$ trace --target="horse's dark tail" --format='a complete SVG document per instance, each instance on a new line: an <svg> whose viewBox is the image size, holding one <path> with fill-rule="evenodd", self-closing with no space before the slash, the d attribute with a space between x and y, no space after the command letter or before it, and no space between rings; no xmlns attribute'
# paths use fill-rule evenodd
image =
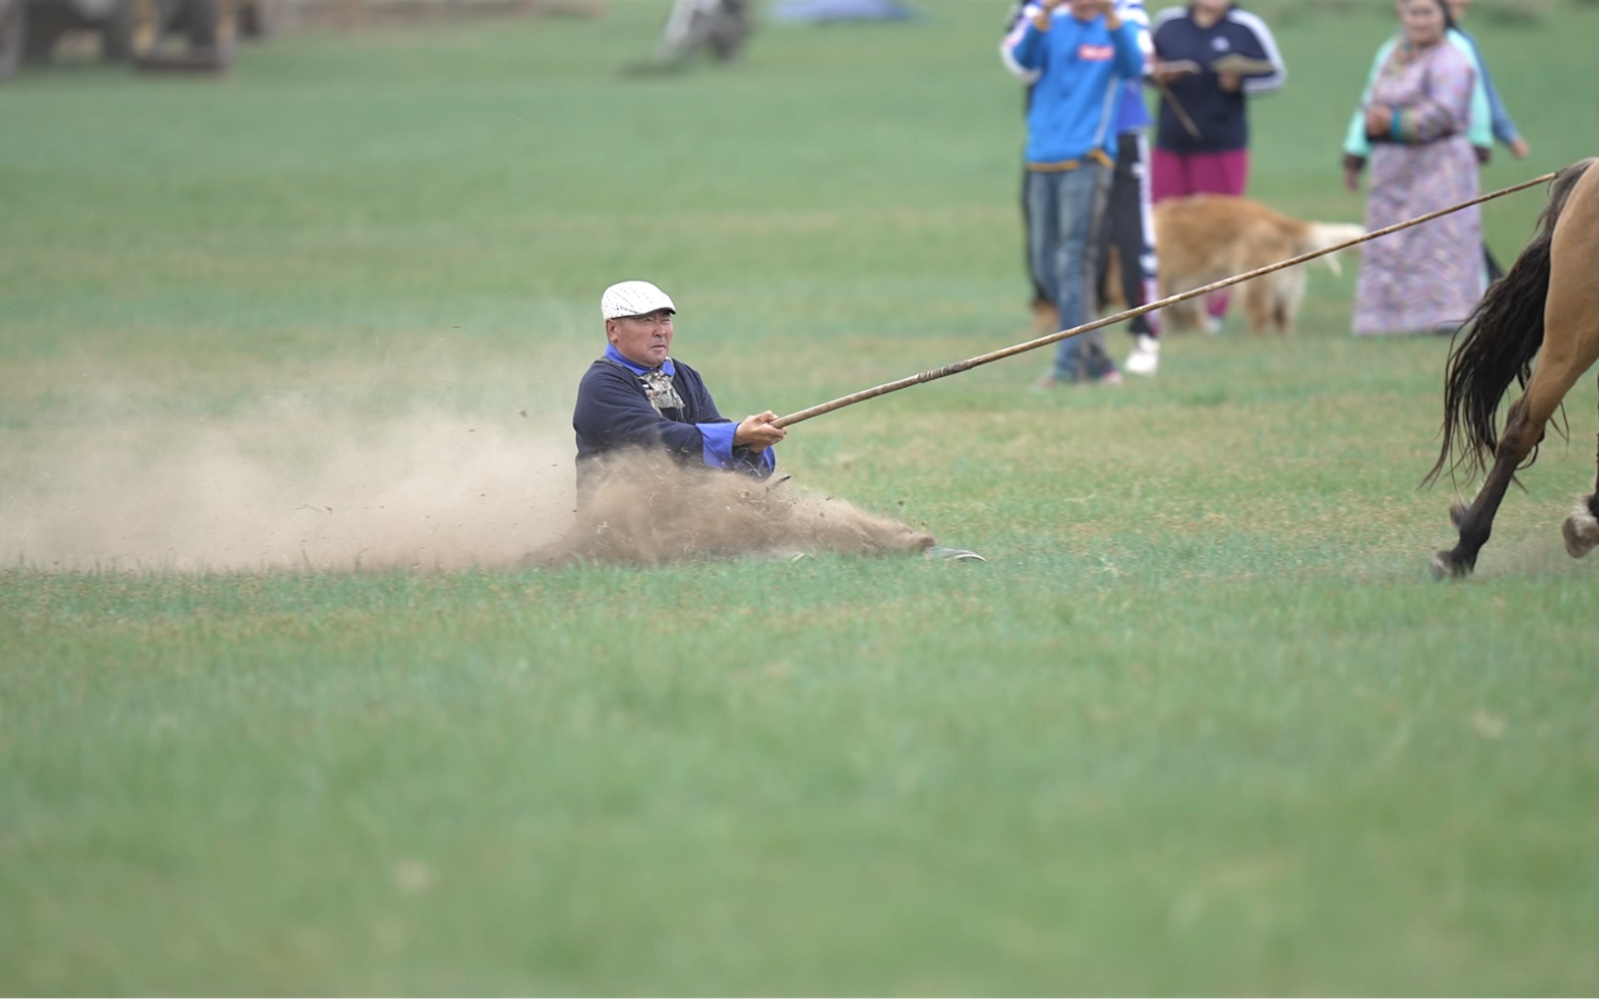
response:
<svg viewBox="0 0 1599 999"><path fill-rule="evenodd" d="M1453 472L1463 466L1477 474L1485 470L1499 443L1498 408L1513 379L1524 389L1531 374L1532 362L1543 341L1544 308L1548 292L1552 235L1572 188L1594 160L1586 160L1561 170L1549 186L1549 201L1535 225L1535 233L1504 276L1492 284L1472 312L1450 352L1446 367L1442 441L1439 459L1422 483L1431 485L1446 468ZM1534 448L1526 462L1529 466L1537 454Z"/></svg>

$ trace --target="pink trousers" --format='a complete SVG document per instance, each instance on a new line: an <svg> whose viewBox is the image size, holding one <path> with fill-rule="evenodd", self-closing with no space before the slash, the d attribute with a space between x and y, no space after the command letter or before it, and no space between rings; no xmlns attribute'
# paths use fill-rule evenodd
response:
<svg viewBox="0 0 1599 999"><path fill-rule="evenodd" d="M1181 154L1157 148L1152 151L1151 166L1151 194L1153 203L1157 205L1163 200L1203 193L1242 196L1247 185L1250 155L1246 149L1222 152ZM1228 305L1228 292L1222 291L1206 297L1207 314L1219 319L1225 315Z"/></svg>

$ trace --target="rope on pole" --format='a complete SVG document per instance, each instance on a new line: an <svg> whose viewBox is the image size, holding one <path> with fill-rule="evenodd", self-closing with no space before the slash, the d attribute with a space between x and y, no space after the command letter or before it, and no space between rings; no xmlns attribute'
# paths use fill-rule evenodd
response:
<svg viewBox="0 0 1599 999"><path fill-rule="evenodd" d="M861 402L913 386L933 381L1044 346L1184 301L1367 242L1475 205L1551 181L1557 176L1557 172L1550 173L1411 219L1391 225L1338 245L1310 252L1240 274L1075 327L873 387L783 416L772 422L774 426L785 427Z"/></svg>

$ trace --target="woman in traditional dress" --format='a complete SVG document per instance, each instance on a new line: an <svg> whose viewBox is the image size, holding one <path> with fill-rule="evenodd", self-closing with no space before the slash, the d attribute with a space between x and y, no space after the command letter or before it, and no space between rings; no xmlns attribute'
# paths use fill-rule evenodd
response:
<svg viewBox="0 0 1599 999"><path fill-rule="evenodd" d="M1471 60L1447 39L1454 24L1444 0L1400 0L1398 7L1403 28L1399 39L1379 52L1372 83L1352 123L1345 149L1345 182L1354 191L1369 155L1371 171L1365 223L1371 231L1468 200L1478 193L1478 161L1469 134L1477 76ZM1357 335L1385 335L1422 332L1454 332L1484 292L1480 210L1475 206L1364 244L1352 327Z"/></svg>

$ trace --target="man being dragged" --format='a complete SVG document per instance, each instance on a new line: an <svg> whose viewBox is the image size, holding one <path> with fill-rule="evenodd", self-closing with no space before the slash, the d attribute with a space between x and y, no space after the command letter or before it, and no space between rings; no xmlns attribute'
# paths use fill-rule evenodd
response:
<svg viewBox="0 0 1599 999"><path fill-rule="evenodd" d="M671 356L676 305L661 289L646 281L625 281L607 288L600 303L608 347L581 378L574 414L580 540L597 557L647 561L754 554L800 557L822 550L875 554L914 553L951 560L982 560L973 552L935 547L932 537L897 521L869 515L842 501L806 495L772 479L776 464L774 447L787 436L771 410L734 422L722 416L697 370Z"/></svg>

